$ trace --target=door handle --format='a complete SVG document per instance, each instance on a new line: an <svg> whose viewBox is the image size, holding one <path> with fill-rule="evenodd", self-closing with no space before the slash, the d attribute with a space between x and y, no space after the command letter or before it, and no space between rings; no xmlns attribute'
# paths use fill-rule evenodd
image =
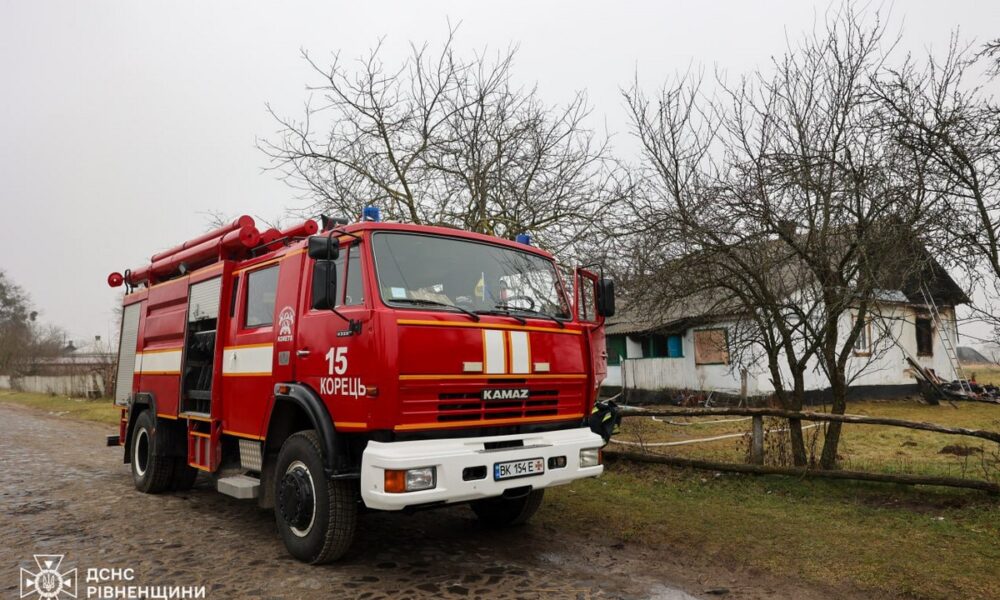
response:
<svg viewBox="0 0 1000 600"><path fill-rule="evenodd" d="M296 351L297 358L298 357L306 357L310 354L310 350L306 349L301 349Z"/></svg>

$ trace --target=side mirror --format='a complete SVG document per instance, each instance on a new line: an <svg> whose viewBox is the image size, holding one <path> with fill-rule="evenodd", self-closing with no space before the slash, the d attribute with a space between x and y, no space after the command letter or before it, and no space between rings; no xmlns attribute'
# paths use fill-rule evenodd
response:
<svg viewBox="0 0 1000 600"><path fill-rule="evenodd" d="M337 295L337 268L335 260L320 259L315 261L313 268L312 308L319 310L335 310ZM315 236L321 238L324 236ZM312 241L310 237L310 246Z"/></svg>
<svg viewBox="0 0 1000 600"><path fill-rule="evenodd" d="M603 317L613 317L616 311L615 300L615 288L613 280L603 278L598 281L597 288L597 313Z"/></svg>
<svg viewBox="0 0 1000 600"><path fill-rule="evenodd" d="M317 236L312 236L308 238L308 255L311 259L318 260L335 260L339 255L340 244L339 240L331 235L319 235Z"/></svg>

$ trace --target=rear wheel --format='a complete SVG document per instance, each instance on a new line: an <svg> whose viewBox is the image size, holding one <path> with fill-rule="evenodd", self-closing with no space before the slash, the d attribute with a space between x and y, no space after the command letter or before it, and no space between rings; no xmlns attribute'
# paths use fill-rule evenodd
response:
<svg viewBox="0 0 1000 600"><path fill-rule="evenodd" d="M544 495L544 488L530 491L526 496L512 499L500 497L474 501L471 504L472 509L483 524L490 527L502 527L522 524L528 521L535 513L541 505Z"/></svg>
<svg viewBox="0 0 1000 600"><path fill-rule="evenodd" d="M161 454L158 442L158 434L155 422L149 410L143 410L137 418L133 432L130 453L131 470L136 489L145 493L159 493L168 489L173 481L175 466L175 458Z"/></svg>
<svg viewBox="0 0 1000 600"><path fill-rule="evenodd" d="M276 522L288 552L300 560L312 564L321 564L339 559L346 553L354 539L358 508L358 485L356 480L331 480L326 478L323 467L321 446L316 431L310 430L293 434L282 445L276 464L274 493Z"/></svg>

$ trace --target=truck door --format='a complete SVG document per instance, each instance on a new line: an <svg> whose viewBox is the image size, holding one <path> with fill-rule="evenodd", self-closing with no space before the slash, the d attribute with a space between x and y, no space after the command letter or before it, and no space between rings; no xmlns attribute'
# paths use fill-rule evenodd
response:
<svg viewBox="0 0 1000 600"><path fill-rule="evenodd" d="M289 352L282 353L279 341L282 327L287 327L284 306L294 306L297 299L299 256L290 256L235 271L230 282L233 287L234 298L229 308L232 315L227 339L223 348L222 367L224 396L223 425L228 433L249 437L262 436L275 379L291 371Z"/></svg>
<svg viewBox="0 0 1000 600"><path fill-rule="evenodd" d="M588 339L595 378L594 382L596 399L596 389L607 376L607 359L606 340L604 335L603 320L597 313L597 293L598 275L583 269L577 269L575 279L577 318L584 326L588 332Z"/></svg>
<svg viewBox="0 0 1000 600"><path fill-rule="evenodd" d="M327 308L314 308L317 300L325 295L326 269L307 257L304 261L299 305L301 317L297 322L295 361L295 377L319 394L328 408L338 430L363 429L368 421L371 399L377 392L374 386L375 346L371 322L372 315L370 293L366 274L370 272L365 244L353 237L343 236L340 255L336 262L337 283L335 312Z"/></svg>

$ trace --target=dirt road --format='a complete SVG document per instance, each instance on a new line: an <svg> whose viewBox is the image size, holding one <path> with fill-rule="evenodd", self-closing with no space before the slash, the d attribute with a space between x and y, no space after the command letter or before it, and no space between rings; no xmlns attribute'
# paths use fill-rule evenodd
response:
<svg viewBox="0 0 1000 600"><path fill-rule="evenodd" d="M409 515L370 512L363 516L352 557L334 565L312 568L290 559L278 538L271 513L216 493L206 477L191 492L153 496L136 493L119 448L102 448L109 426L67 420L16 406L0 405L0 596L18 598L18 567L34 567L33 554L66 554L64 567L79 567L78 597L86 598L86 568L134 568L136 585L206 586L207 598L654 598L666 600L714 597L739 598L821 598L815 590L776 588L773 582L716 569L693 569L682 559L639 548L620 548L598 532L591 538L533 525L500 532L481 530L466 506Z"/></svg>

